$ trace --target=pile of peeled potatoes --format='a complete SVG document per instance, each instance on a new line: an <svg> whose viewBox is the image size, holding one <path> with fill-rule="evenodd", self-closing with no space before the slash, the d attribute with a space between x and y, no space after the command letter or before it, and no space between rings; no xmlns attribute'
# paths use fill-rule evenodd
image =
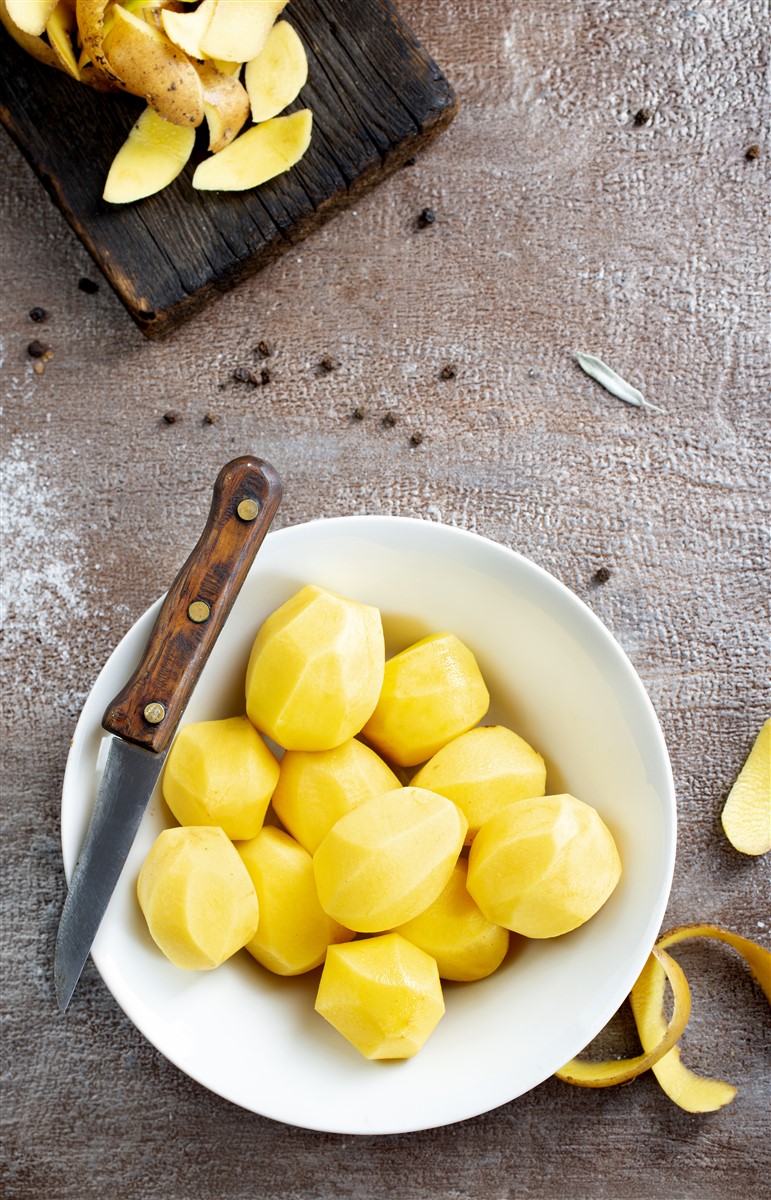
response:
<svg viewBox="0 0 771 1200"><path fill-rule="evenodd" d="M147 104L112 163L104 189L104 199L113 204L128 204L160 191L180 174L193 152L198 127L207 124L209 155L196 168L191 183L198 190L240 191L256 187L292 168L304 154L311 139L312 115L307 109L279 115L296 99L308 77L306 50L292 25L278 18L288 0L35 0L0 0L0 20L13 39L34 58L101 92L122 91L145 99Z"/></svg>

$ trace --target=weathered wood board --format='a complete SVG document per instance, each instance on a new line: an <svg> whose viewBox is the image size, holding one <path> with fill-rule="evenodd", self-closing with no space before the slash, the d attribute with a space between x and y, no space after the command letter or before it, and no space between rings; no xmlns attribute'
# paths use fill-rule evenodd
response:
<svg viewBox="0 0 771 1200"><path fill-rule="evenodd" d="M265 265L404 163L451 121L457 108L451 85L387 0L293 0L284 14L300 33L309 56L309 82L292 108L308 106L315 116L311 149L292 171L251 192L230 194L194 192L190 181L196 165L206 154L205 127L200 131L193 157L182 175L161 193L130 206L110 206L100 198L110 163L144 104L131 97L100 94L31 59L2 31L5 65L0 74L0 118L142 331L150 338L160 336L200 309L211 298Z"/></svg>

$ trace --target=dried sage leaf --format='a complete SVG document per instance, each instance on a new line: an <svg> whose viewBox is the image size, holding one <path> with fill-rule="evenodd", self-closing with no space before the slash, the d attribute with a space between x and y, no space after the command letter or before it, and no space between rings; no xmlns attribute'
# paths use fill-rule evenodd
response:
<svg viewBox="0 0 771 1200"><path fill-rule="evenodd" d="M648 409L660 413L665 413L663 409L645 400L643 394L626 381L616 372L595 356L577 353L576 358L577 363L586 373L617 398L631 405Z"/></svg>

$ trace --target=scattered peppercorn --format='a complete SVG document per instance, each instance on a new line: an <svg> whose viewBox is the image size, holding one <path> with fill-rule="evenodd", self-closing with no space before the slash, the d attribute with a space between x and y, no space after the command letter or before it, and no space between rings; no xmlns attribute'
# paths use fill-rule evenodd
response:
<svg viewBox="0 0 771 1200"><path fill-rule="evenodd" d="M389 411L384 416L382 419L382 424L387 428L393 428L397 422L397 418L394 413Z"/></svg>
<svg viewBox="0 0 771 1200"><path fill-rule="evenodd" d="M79 280L78 286L81 291L87 294L94 294L99 291L99 284L90 279L84 277Z"/></svg>
<svg viewBox="0 0 771 1200"><path fill-rule="evenodd" d="M216 413L210 412L204 413L202 424L209 426L215 425L217 418Z"/></svg>
<svg viewBox="0 0 771 1200"><path fill-rule="evenodd" d="M417 224L419 228L424 228L433 225L437 219L434 210L430 206L422 210L417 219Z"/></svg>
<svg viewBox="0 0 771 1200"><path fill-rule="evenodd" d="M411 434L410 439L410 444L414 447L420 445L423 441L423 435L420 431L416 431Z"/></svg>
<svg viewBox="0 0 771 1200"><path fill-rule="evenodd" d="M268 385L271 381L271 372L266 368L262 368L260 375L260 381L263 386Z"/></svg>
<svg viewBox="0 0 771 1200"><path fill-rule="evenodd" d="M440 378L445 381L449 381L457 377L457 367L453 364L447 364L440 370Z"/></svg>
<svg viewBox="0 0 771 1200"><path fill-rule="evenodd" d="M634 114L633 122L636 127L642 127L649 124L653 118L653 114L650 108L646 107L642 107Z"/></svg>
<svg viewBox="0 0 771 1200"><path fill-rule="evenodd" d="M35 306L29 312L29 318L36 323L41 323L45 321L47 316L46 310L41 307Z"/></svg>
<svg viewBox="0 0 771 1200"><path fill-rule="evenodd" d="M366 409L362 406L357 406L352 410L352 415L353 419L357 421L361 421L365 418L366 414Z"/></svg>
<svg viewBox="0 0 771 1200"><path fill-rule="evenodd" d="M339 362L331 356L327 355L321 359L319 366L323 373L330 373L339 367Z"/></svg>
<svg viewBox="0 0 771 1200"><path fill-rule="evenodd" d="M607 567L603 566L596 570L593 577L595 582L599 584L604 584L611 578L611 570Z"/></svg>
<svg viewBox="0 0 771 1200"><path fill-rule="evenodd" d="M761 153L760 145L754 144L746 148L745 157L748 161L752 161L758 159Z"/></svg>
<svg viewBox="0 0 771 1200"><path fill-rule="evenodd" d="M256 352L260 358L267 358L271 356L271 349L269 343L264 340L261 340L256 347Z"/></svg>
<svg viewBox="0 0 771 1200"><path fill-rule="evenodd" d="M179 419L179 413L175 410L169 410L163 414L163 421L168 425L174 425Z"/></svg>
<svg viewBox="0 0 771 1200"><path fill-rule="evenodd" d="M415 165L417 160L416 156L412 156L406 160L404 164L405 167L411 167Z"/></svg>
<svg viewBox="0 0 771 1200"><path fill-rule="evenodd" d="M30 357L34 359L43 359L49 352L49 347L40 341L36 339L28 343L27 351Z"/></svg>

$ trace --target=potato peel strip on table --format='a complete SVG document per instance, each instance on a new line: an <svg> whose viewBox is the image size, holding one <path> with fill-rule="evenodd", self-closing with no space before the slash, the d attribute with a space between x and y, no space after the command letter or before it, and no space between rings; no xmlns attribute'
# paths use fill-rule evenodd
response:
<svg viewBox="0 0 771 1200"><path fill-rule="evenodd" d="M723 942L740 953L771 1005L771 952L754 942L719 926L707 924L691 924L671 929L660 937L629 997L644 1053L628 1059L593 1062L582 1059L572 1059L555 1074L565 1082L584 1087L603 1087L628 1082L649 1069L653 1070L661 1087L673 1101L686 1111L698 1113L715 1111L732 1101L738 1091L735 1087L722 1081L697 1075L682 1063L677 1043L685 1030L690 1014L690 990L683 971L666 951L670 947L688 939L707 938ZM668 1024L663 1013L665 982L669 979L675 1001L673 1012Z"/></svg>

